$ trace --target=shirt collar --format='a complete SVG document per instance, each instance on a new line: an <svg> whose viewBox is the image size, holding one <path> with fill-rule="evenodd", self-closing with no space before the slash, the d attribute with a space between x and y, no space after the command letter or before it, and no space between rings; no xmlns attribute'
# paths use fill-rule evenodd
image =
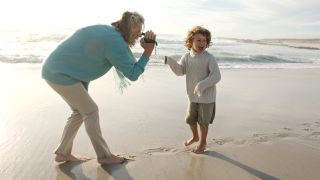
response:
<svg viewBox="0 0 320 180"><path fill-rule="evenodd" d="M201 53L199 53L195 52L191 47L190 53L191 57L193 57L201 55L206 53L206 50L205 50Z"/></svg>

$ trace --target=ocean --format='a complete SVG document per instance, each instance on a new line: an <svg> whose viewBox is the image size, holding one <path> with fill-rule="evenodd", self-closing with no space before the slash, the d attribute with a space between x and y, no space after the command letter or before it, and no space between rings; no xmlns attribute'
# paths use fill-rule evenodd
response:
<svg viewBox="0 0 320 180"><path fill-rule="evenodd" d="M320 68L320 39L261 39L257 40L230 38L219 38L213 38L213 44L207 50L215 56L221 68ZM48 54L66 37L73 33L74 30L66 29L36 30L0 30L0 63L41 63ZM164 56L170 56L178 61L187 50L183 45L184 35L172 35L158 34L157 39L158 45L149 62L148 66L159 66L163 65ZM131 49L137 59L142 53L142 48L137 45Z"/></svg>

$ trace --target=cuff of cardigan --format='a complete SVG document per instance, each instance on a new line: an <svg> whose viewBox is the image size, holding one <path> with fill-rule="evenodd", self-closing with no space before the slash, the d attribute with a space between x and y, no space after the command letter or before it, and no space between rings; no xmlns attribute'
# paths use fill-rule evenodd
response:
<svg viewBox="0 0 320 180"><path fill-rule="evenodd" d="M140 66L145 67L148 62L150 58L144 54L143 53L138 62L138 63Z"/></svg>

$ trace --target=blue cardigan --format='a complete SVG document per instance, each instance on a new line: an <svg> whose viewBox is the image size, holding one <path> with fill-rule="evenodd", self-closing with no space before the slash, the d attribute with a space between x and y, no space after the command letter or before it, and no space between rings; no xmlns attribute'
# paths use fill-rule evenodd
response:
<svg viewBox="0 0 320 180"><path fill-rule="evenodd" d="M87 87L90 81L94 80L102 76L110 70L112 66L113 66L125 76L132 81L136 81L143 72L146 65L149 60L149 57L143 54L137 62L128 45L124 40L120 33L114 27L106 25L93 25L77 30L74 34L67 38L61 43L57 47L45 60L42 67L42 77L45 79L57 84L65 85L69 85L81 82Z"/></svg>

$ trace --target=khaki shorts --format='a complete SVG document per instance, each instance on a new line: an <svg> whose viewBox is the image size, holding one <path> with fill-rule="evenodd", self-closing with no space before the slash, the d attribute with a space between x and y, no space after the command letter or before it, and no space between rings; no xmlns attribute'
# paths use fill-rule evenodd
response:
<svg viewBox="0 0 320 180"><path fill-rule="evenodd" d="M197 123L205 127L207 127L213 122L215 115L215 110L216 106L215 103L207 103L209 104L201 103L189 103L187 111L186 119L186 123L190 124Z"/></svg>

